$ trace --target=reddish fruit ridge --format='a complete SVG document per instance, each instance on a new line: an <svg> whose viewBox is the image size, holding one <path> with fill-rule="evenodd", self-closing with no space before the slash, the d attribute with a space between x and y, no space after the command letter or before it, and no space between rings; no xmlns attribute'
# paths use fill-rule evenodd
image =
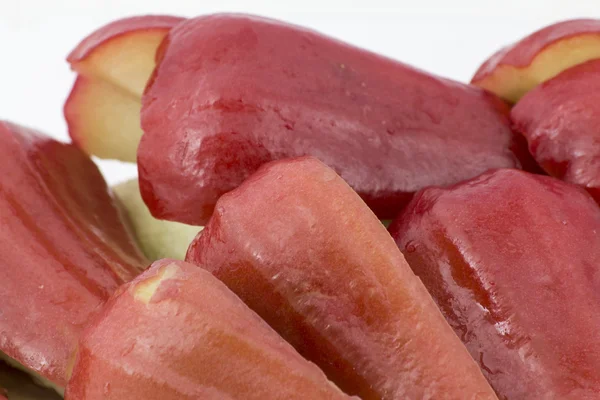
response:
<svg viewBox="0 0 600 400"><path fill-rule="evenodd" d="M173 260L162 260L155 263L134 281L122 287L88 326L82 336L72 376L66 391L66 398L73 400L117 400L130 399L159 400L264 400L349 400L315 365L306 361L224 285L209 273L193 265Z"/></svg>
<svg viewBox="0 0 600 400"><path fill-rule="evenodd" d="M319 365L334 382L349 394L356 394L364 400L391 399L497 399L475 363L443 317L425 288L412 272L386 229L355 192L332 170L314 158L274 161L263 167L237 189L221 197L209 223L188 249L187 259L213 273L263 318L304 356Z"/></svg>
<svg viewBox="0 0 600 400"><path fill-rule="evenodd" d="M67 364L74 350L80 330L99 305L103 303L119 285L133 278L146 266L146 262L125 228L104 180L94 163L74 145L60 143L40 133L6 122L0 122L0 161L3 171L0 181L0 280L0 350L60 386L65 386Z"/></svg>
<svg viewBox="0 0 600 400"><path fill-rule="evenodd" d="M406 210L389 228L413 270L429 290L449 322L477 361L500 398L514 400L544 399L583 400L598 399L600 391L600 231L600 210L591 197L580 188L546 176L538 176L515 170L499 170L447 189L427 189L418 194Z"/></svg>

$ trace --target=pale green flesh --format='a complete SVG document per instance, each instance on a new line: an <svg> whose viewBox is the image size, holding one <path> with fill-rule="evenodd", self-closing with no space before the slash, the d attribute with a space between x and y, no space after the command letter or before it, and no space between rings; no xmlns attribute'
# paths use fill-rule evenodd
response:
<svg viewBox="0 0 600 400"><path fill-rule="evenodd" d="M112 189L125 216L144 254L152 261L167 258L183 260L191 242L203 228L174 222L158 220L151 215L141 196L137 178L119 184Z"/></svg>

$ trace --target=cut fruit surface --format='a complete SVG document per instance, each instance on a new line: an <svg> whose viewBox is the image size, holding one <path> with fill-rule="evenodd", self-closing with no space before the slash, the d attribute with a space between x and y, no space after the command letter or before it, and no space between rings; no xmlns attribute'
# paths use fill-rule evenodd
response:
<svg viewBox="0 0 600 400"><path fill-rule="evenodd" d="M58 142L38 132L6 122L0 122L0 162L5 173L0 178L0 252L2 256L0 262L0 351L26 368L32 370L61 388L66 384L67 363L76 345L80 330L89 318L118 286L134 277L145 268L147 262L126 229L103 178L94 163L75 146Z"/></svg>
<svg viewBox="0 0 600 400"><path fill-rule="evenodd" d="M162 40L171 27L182 21L182 18L166 16L143 16L121 19L101 28L89 36L69 55L68 60L73 70L78 73L78 78L65 105L65 115L72 140L88 153L103 158L111 158L135 163L138 143L141 136L140 117L141 97L147 82L155 66L155 53Z"/></svg>
<svg viewBox="0 0 600 400"><path fill-rule="evenodd" d="M124 211L140 246L146 256L152 261L164 258L183 260L189 244L203 227L187 225L175 222L158 220L151 215L140 194L138 180L134 179L121 183L113 188L118 203Z"/></svg>
<svg viewBox="0 0 600 400"><path fill-rule="evenodd" d="M520 100L511 112L512 125L525 136L529 144L530 152L547 173L558 178L584 187L600 202L600 60L592 60L569 69L531 91Z"/></svg>
<svg viewBox="0 0 600 400"><path fill-rule="evenodd" d="M364 399L496 399L495 395L466 349L446 322L422 284L414 275L383 225L354 191L332 170L313 157L273 162L264 166L238 188L222 196L209 223L190 246L187 259L215 275L262 317L304 356L319 365L334 382L349 394L355 394Z"/></svg>
<svg viewBox="0 0 600 400"><path fill-rule="evenodd" d="M141 108L141 101L120 90L116 90L112 84L98 79L79 76L76 81L64 108L64 114L67 121L73 142L90 154L103 158L117 159L124 161L135 161L137 148L142 134L139 117Z"/></svg>
<svg viewBox="0 0 600 400"><path fill-rule="evenodd" d="M491 168L521 166L512 151L515 144L508 120L508 107L498 98L480 89L437 77L300 27L252 16L220 14L188 20L171 29L161 48L158 65L143 97L142 126L144 131L138 153L139 176L143 198L155 217L202 226L210 216L220 195L235 188L263 164L272 160L309 155L315 156L338 172L382 219L394 218L416 190L432 185L448 185L477 175Z"/></svg>
<svg viewBox="0 0 600 400"><path fill-rule="evenodd" d="M82 337L72 376L65 394L69 400L118 400L139 398L147 400L222 399L240 400L351 399L331 383L315 365L306 361L224 285L209 273L193 265L173 260L161 260L132 282L124 286L105 306L99 316L90 323Z"/></svg>
<svg viewBox="0 0 600 400"><path fill-rule="evenodd" d="M515 170L499 170L447 189L428 188L419 194L389 229L413 270L429 290L447 319L479 364L500 398L518 400L541 399L588 400L597 399L600 392L600 295L600 208L583 189L551 177L535 175Z"/></svg>
<svg viewBox="0 0 600 400"><path fill-rule="evenodd" d="M531 89L569 68L592 59L600 59L600 20L590 19L579 19L560 22L544 28L499 51L492 56L481 66L472 79L471 83L493 92L511 103L515 103Z"/></svg>
<svg viewBox="0 0 600 400"><path fill-rule="evenodd" d="M72 51L67 60L75 71L84 76L98 78L126 91L131 95L140 99L155 64L155 53L166 33L174 26L185 19L169 16L136 16L115 21L95 31L85 39Z"/></svg>

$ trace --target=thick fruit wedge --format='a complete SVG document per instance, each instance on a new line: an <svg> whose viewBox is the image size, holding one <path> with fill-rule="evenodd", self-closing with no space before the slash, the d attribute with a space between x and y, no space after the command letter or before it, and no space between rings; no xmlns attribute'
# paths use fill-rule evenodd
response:
<svg viewBox="0 0 600 400"><path fill-rule="evenodd" d="M363 399L495 399L493 392L475 363L443 317L420 281L415 277L385 228L354 191L332 170L313 157L273 162L263 167L237 189L220 198L211 221L189 248L187 259L211 272L226 284L303 355L321 367L335 383L348 393L358 395Z"/></svg>
<svg viewBox="0 0 600 400"><path fill-rule="evenodd" d="M0 163L3 172L0 181L0 352L60 387L66 384L67 364L75 348L80 330L99 305L105 301L118 286L136 276L147 264L122 222L103 178L94 163L75 146L58 142L40 133L5 122L0 122Z"/></svg>
<svg viewBox="0 0 600 400"><path fill-rule="evenodd" d="M158 220L151 215L140 194L137 178L117 185L113 189L118 204L125 213L126 218L133 230L138 243L146 256L152 261L164 258L183 260L189 244L203 227L194 226L168 221Z"/></svg>
<svg viewBox="0 0 600 400"><path fill-rule="evenodd" d="M447 185L476 176L491 168L520 166L511 149L516 146L508 121L507 106L496 97L480 89L437 77L303 28L257 17L225 14L201 17L181 23L171 30L158 52L158 65L144 95L141 120L144 132L138 154L141 188L144 200L155 217L202 226L210 216L219 196L236 187L263 164L272 160L309 155L315 156L338 172L382 219L395 217L416 190L432 185Z"/></svg>
<svg viewBox="0 0 600 400"><path fill-rule="evenodd" d="M106 400L141 399L148 400L225 399L238 400L348 399L315 365L306 361L224 285L206 271L181 261L162 260L153 264L151 268L131 283L124 286L106 305L99 316L93 320L83 334L73 372L66 394L69 400Z"/></svg>
<svg viewBox="0 0 600 400"><path fill-rule="evenodd" d="M588 19L578 19L565 21L551 25L532 34L515 43L500 50L489 58L478 70L472 80L473 84L489 90L512 103L517 102L523 95L536 86L573 66L580 64L592 59L600 59L600 20Z"/></svg>
<svg viewBox="0 0 600 400"><path fill-rule="evenodd" d="M118 20L95 31L79 44L68 57L72 69L78 73L78 77L64 108L64 112L72 139L87 153L104 158L111 158L132 162L136 162L136 153L141 134L140 119L141 97L147 81L155 66L155 53L168 30L184 19L170 16L141 16Z"/></svg>
<svg viewBox="0 0 600 400"><path fill-rule="evenodd" d="M476 359L500 398L514 400L547 399L576 400L599 399L600 393L600 208L584 190L550 177L538 176L515 170L500 170L448 189L427 189L417 195L409 207L389 228L412 268L429 290L450 323Z"/></svg>
<svg viewBox="0 0 600 400"><path fill-rule="evenodd" d="M519 101L512 111L511 116L514 125L527 139L531 153L540 165L551 175L563 180L583 186L600 202L600 60L593 60L569 69L531 91Z"/></svg>

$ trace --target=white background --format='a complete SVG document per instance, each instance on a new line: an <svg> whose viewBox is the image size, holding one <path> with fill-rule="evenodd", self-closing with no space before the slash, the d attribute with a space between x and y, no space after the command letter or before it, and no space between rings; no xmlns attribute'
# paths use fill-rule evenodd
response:
<svg viewBox="0 0 600 400"><path fill-rule="evenodd" d="M103 0L0 0L0 119L6 119L42 130L62 140L68 140L61 108L75 78L64 59L73 47L91 31L117 18L139 14L167 14L191 16L222 11L248 12L281 19L306 26L441 75L467 82L481 62L498 48L550 23L563 19L582 17L600 18L600 0L442 0L350 1L305 0L300 2L245 0ZM135 167L101 160L100 164L109 182L113 183L135 174Z"/></svg>

